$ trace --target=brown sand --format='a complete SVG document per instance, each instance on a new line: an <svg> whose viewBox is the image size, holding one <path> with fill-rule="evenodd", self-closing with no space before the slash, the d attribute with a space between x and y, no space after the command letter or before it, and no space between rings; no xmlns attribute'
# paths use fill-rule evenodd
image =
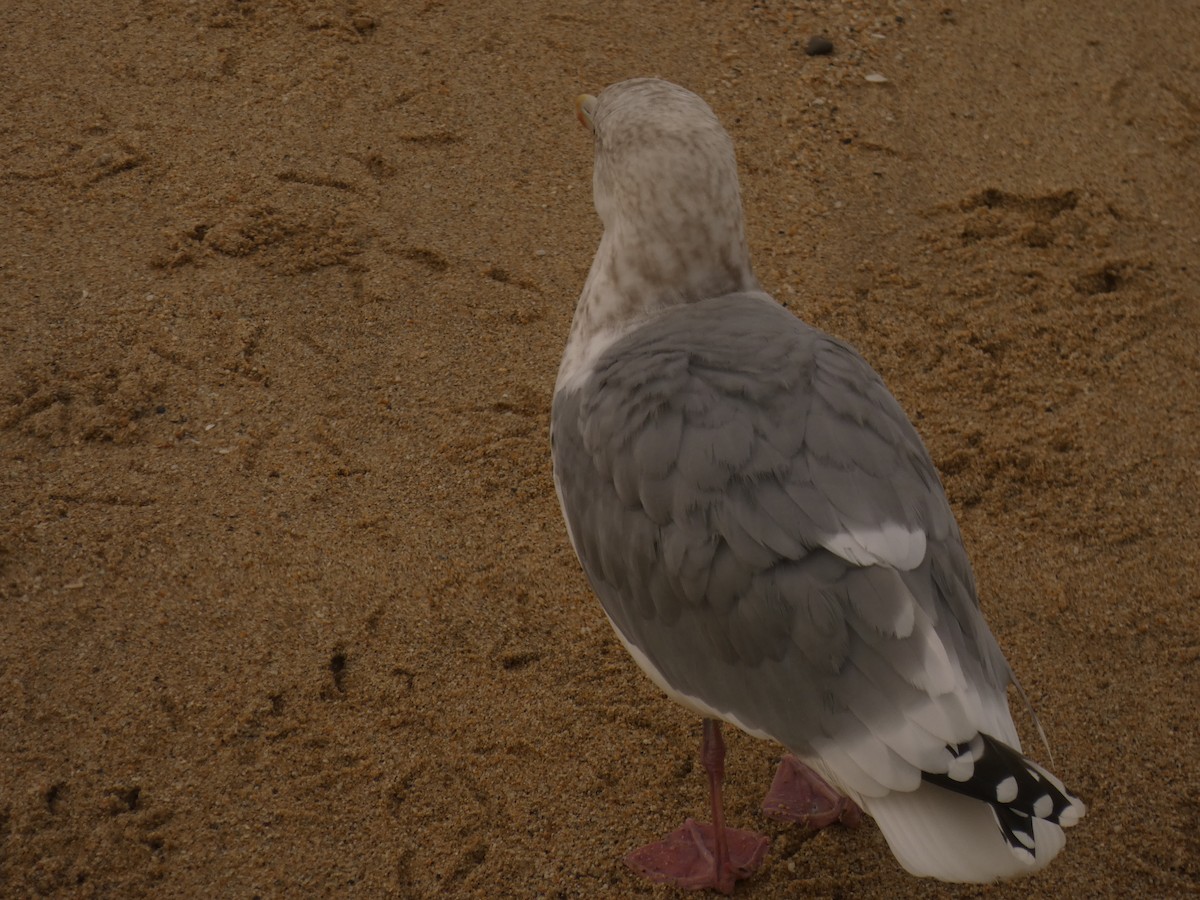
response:
<svg viewBox="0 0 1200 900"><path fill-rule="evenodd" d="M1092 805L1061 858L1040 878L991 889L945 887L903 874L873 826L803 840L757 813L778 748L731 735L728 817L770 831L775 847L744 896L1177 897L1200 889L1198 524L1200 465L1200 8L1173 0L849 2L390 3L385 0L122 0L99 4L14 0L0 10L0 889L5 896L580 896L672 893L636 882L620 855L706 809L695 719L657 694L613 638L566 542L550 477L546 422L558 358L600 228L590 203L590 140L573 119L572 96L634 74L660 74L703 93L736 138L756 269L764 284L810 321L855 343L886 377L928 442L960 518L990 621L1047 727L1058 773ZM802 47L818 31L834 40L834 56L808 58ZM1027 747L1045 760L1023 715Z"/></svg>

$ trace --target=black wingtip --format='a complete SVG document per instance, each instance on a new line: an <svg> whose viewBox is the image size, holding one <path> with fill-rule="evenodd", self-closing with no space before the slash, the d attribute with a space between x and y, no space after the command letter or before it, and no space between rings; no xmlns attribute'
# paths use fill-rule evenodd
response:
<svg viewBox="0 0 1200 900"><path fill-rule="evenodd" d="M1062 827L1073 826L1081 814L1082 804L1065 790L1056 778L1006 744L981 732L968 742L947 746L957 761L970 763L970 773L965 779L956 779L945 773L921 773L924 780L957 793L977 799L989 805L996 820L997 826L1015 855L1032 863L1037 853L1034 829L1035 820L1040 819Z"/></svg>

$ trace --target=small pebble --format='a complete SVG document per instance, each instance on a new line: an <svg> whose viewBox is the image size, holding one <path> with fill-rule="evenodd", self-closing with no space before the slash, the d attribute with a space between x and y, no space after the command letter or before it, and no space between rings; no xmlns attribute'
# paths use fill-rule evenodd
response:
<svg viewBox="0 0 1200 900"><path fill-rule="evenodd" d="M866 81L873 83L879 83L877 84L887 83L889 79L884 75L877 73L873 73L864 76Z"/></svg>
<svg viewBox="0 0 1200 900"><path fill-rule="evenodd" d="M810 56L825 55L832 53L834 48L832 42L826 37L822 35L814 35L808 41L805 47L805 53Z"/></svg>

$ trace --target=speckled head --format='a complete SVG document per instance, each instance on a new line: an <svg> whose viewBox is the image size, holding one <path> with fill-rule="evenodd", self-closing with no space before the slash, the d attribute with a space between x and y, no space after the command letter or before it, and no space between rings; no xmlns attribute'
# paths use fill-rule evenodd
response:
<svg viewBox="0 0 1200 900"><path fill-rule="evenodd" d="M594 98L580 98L580 118L589 125L595 137L594 191L597 210L606 227L616 225L623 213L668 213L716 216L740 226L742 216L733 143L707 103L694 93L670 82L651 78L635 78L611 85Z"/></svg>
<svg viewBox="0 0 1200 900"><path fill-rule="evenodd" d="M664 307L758 287L749 264L733 143L706 102L689 90L659 79L639 78L615 83L595 97L584 95L575 102L579 119L593 131L595 143L594 202L606 232L583 295L576 329L587 330L634 319Z"/></svg>

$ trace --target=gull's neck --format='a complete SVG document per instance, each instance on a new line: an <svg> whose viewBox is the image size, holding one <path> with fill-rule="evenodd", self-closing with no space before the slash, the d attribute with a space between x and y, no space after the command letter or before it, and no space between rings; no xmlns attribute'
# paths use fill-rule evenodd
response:
<svg viewBox="0 0 1200 900"><path fill-rule="evenodd" d="M711 220L698 217L682 222L653 222L654 228L633 229L619 218L606 228L575 310L571 331L558 376L556 391L577 386L600 354L617 339L664 309L731 293L761 289L751 270L740 209L736 219L710 225ZM681 234L686 242L662 239L663 234Z"/></svg>

